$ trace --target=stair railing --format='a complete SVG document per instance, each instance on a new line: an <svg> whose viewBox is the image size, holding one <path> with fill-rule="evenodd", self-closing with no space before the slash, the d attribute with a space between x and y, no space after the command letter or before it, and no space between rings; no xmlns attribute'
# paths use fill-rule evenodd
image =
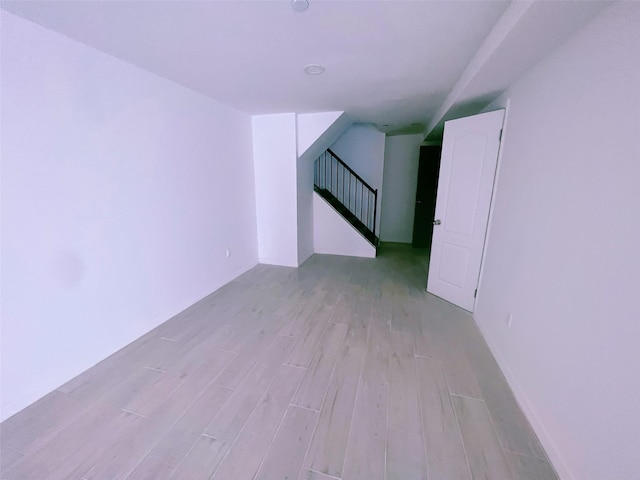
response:
<svg viewBox="0 0 640 480"><path fill-rule="evenodd" d="M314 169L314 177L315 189L321 194L329 194L341 203L355 218L360 225L353 224L359 229L363 226L369 231L370 235L366 235L375 245L377 241L376 234L377 200L378 190L373 188L331 150L327 149L315 162Z"/></svg>

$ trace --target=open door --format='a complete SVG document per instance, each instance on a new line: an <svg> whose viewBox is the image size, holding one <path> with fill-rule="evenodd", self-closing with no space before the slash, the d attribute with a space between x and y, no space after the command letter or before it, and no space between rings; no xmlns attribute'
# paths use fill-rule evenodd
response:
<svg viewBox="0 0 640 480"><path fill-rule="evenodd" d="M497 162L504 115L504 109L492 112L449 121L445 123L435 214L427 287L427 291L469 311L473 311L484 245Z"/></svg>

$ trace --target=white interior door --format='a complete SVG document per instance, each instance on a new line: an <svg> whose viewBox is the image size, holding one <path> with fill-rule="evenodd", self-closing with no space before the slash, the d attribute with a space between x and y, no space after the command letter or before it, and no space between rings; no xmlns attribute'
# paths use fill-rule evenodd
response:
<svg viewBox="0 0 640 480"><path fill-rule="evenodd" d="M445 123L435 214L427 287L427 291L469 311L473 311L483 251L496 168L504 115L504 109L492 112L449 121Z"/></svg>

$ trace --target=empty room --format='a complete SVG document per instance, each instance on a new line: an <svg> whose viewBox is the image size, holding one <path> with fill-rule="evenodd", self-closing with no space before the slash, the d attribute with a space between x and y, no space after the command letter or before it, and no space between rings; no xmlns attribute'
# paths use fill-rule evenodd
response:
<svg viewBox="0 0 640 480"><path fill-rule="evenodd" d="M635 1L523 0L263 0L69 1L0 0L0 480L96 479L441 480L628 480L640 478L640 170L640 3Z"/></svg>

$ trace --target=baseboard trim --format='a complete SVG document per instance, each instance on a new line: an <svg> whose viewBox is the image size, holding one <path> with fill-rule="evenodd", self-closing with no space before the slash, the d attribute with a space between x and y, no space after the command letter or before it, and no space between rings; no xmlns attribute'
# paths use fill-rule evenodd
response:
<svg viewBox="0 0 640 480"><path fill-rule="evenodd" d="M297 268L298 266L297 260L296 262L292 262L278 259L266 258L261 257L260 259L259 257L259 263L269 265Z"/></svg>
<svg viewBox="0 0 640 480"><path fill-rule="evenodd" d="M528 420L539 439L552 465L561 480L573 480L566 465L561 456L554 441L552 440L543 423L538 416L534 408L528 399L516 377L513 373L508 363L486 330L480 316L474 313L473 318L487 344L507 381L512 390L517 402Z"/></svg>
<svg viewBox="0 0 640 480"><path fill-rule="evenodd" d="M315 249L314 253L318 254L327 255L345 256L361 258L376 258L376 251L375 247L371 246L371 252L367 252L366 254L362 253L344 252L345 251L338 252L334 250Z"/></svg>
<svg viewBox="0 0 640 480"><path fill-rule="evenodd" d="M154 317L149 317L145 322L140 324L138 331L131 332L129 336L113 343L108 349L96 357L87 359L83 362L78 364L76 369L66 371L58 377L51 379L51 383L33 387L29 392L18 397L9 399L3 398L4 404L0 406L0 423L19 413L48 394L60 387L138 339L148 334L158 327L202 300L238 277L255 267L259 262L254 258L225 275L224 279L213 283L203 292L196 293L173 310Z"/></svg>
<svg viewBox="0 0 640 480"><path fill-rule="evenodd" d="M312 248L311 250L300 257L299 258L298 263L298 267L305 263L313 254L314 252Z"/></svg>

